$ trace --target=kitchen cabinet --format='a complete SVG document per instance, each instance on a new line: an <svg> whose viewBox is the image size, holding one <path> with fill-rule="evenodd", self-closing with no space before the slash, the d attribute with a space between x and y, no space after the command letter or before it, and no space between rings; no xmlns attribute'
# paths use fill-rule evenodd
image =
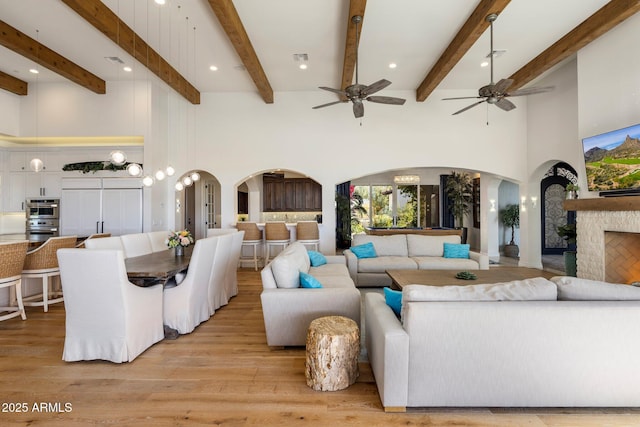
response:
<svg viewBox="0 0 640 427"><path fill-rule="evenodd" d="M33 172L30 167L30 163L33 158L38 158L43 161L43 168L42 172L62 172L62 153L55 151L40 152L32 151L11 151L9 154L8 165L9 163L9 171L14 172Z"/></svg>
<svg viewBox="0 0 640 427"><path fill-rule="evenodd" d="M5 211L12 212L20 212L25 210L24 203L26 199L31 198L45 197L59 198L61 194L61 188L62 172L9 172L7 177L8 183L7 188L8 190L5 195Z"/></svg>
<svg viewBox="0 0 640 427"><path fill-rule="evenodd" d="M60 207L60 227L62 235L71 235L86 236L98 232L110 233L114 236L118 235L142 232L142 187L140 179L118 178L89 178L85 179L63 179L63 186Z"/></svg>
<svg viewBox="0 0 640 427"><path fill-rule="evenodd" d="M267 212L318 211L322 211L322 189L321 185L309 178L285 178L281 176L273 175L265 175L263 178L263 211Z"/></svg>

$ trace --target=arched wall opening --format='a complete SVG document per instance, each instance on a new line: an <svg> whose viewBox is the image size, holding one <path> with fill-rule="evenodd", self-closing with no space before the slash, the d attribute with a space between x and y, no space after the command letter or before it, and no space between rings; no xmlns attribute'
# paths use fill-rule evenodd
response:
<svg viewBox="0 0 640 427"><path fill-rule="evenodd" d="M175 229L189 229L196 239L203 238L207 236L207 228L221 228L221 188L220 183L214 175L206 171L200 170L194 170L183 173L175 179L174 186L175 195L174 199L175 207Z"/></svg>

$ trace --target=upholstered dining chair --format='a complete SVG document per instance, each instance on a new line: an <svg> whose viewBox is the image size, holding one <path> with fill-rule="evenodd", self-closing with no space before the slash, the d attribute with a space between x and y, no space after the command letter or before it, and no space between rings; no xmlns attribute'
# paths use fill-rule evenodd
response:
<svg viewBox="0 0 640 427"><path fill-rule="evenodd" d="M315 251L318 251L320 242L319 237L319 232L318 223L315 221L299 221L296 225L296 240L304 245L304 246L311 245Z"/></svg>
<svg viewBox="0 0 640 427"><path fill-rule="evenodd" d="M97 233L89 235L86 239L76 245L76 248L86 248L85 242L88 240L93 239L104 238L111 237L111 233Z"/></svg>
<svg viewBox="0 0 640 427"><path fill-rule="evenodd" d="M165 287L163 295L163 313L164 325L176 330L180 334L186 334L191 332L201 323L209 319L210 315L208 295L209 279L214 257L217 252L218 236L196 240L191 257L186 275L179 285L172 287Z"/></svg>
<svg viewBox="0 0 640 427"><path fill-rule="evenodd" d="M119 363L132 361L150 346L164 338L162 307L163 290L161 285L146 287L138 287L128 281L122 250L100 249L90 250L73 248L58 250L58 257L62 287L65 295L66 329L63 354L63 361L93 360L98 359Z"/></svg>
<svg viewBox="0 0 640 427"><path fill-rule="evenodd" d="M258 249L263 243L263 234L262 232L255 222L239 222L235 225L238 231L244 231L244 235L242 245L241 247L240 264L244 261L253 260L254 270L258 271L258 263L259 259L258 254ZM252 256L251 258L243 256L242 252L245 247L248 247L252 249Z"/></svg>
<svg viewBox="0 0 640 427"><path fill-rule="evenodd" d="M228 295L226 282L227 268L229 262L231 251L233 236L230 234L220 235L215 237L218 241L216 250L212 265L210 270L210 274L208 288L208 296L209 312L212 316L216 310L222 306L228 304L230 296Z"/></svg>
<svg viewBox="0 0 640 427"><path fill-rule="evenodd" d="M285 222L267 222L265 225L265 265L268 264L271 253L271 248L275 246L282 246L283 250L290 243L291 239L290 232L286 226Z"/></svg>
<svg viewBox="0 0 640 427"><path fill-rule="evenodd" d="M61 290L54 290L52 279L60 274L56 252L62 248L74 248L77 240L77 236L66 236L62 237L51 237L41 245L32 251L27 252L22 271L22 279L35 278L41 279L42 283L42 293L37 294L22 298L24 306L42 306L45 313L48 312L48 306L51 304L62 302L64 298Z"/></svg>
<svg viewBox="0 0 640 427"><path fill-rule="evenodd" d="M170 249L167 244L169 235L169 231L164 230L160 231L154 231L146 233L150 242L152 252L159 252Z"/></svg>
<svg viewBox="0 0 640 427"><path fill-rule="evenodd" d="M130 258L148 254L152 253L152 249L151 242L147 234L148 233L134 233L120 236L124 250L125 258Z"/></svg>
<svg viewBox="0 0 640 427"><path fill-rule="evenodd" d="M225 287L227 295L227 299L229 300L238 294L238 290L237 271L242 247L243 239L245 232L243 231L239 231L232 234L229 253L229 258L226 265L225 282Z"/></svg>
<svg viewBox="0 0 640 427"><path fill-rule="evenodd" d="M6 312L8 313L0 316L0 321L10 319L14 317L21 316L22 320L26 320L26 315L22 299L21 280L21 275L25 258L26 258L27 250L29 242L26 240L21 241L0 243L0 260L3 260L0 264L0 288L10 288L9 302L9 306L0 307L0 312ZM17 306L11 305L15 299Z"/></svg>
<svg viewBox="0 0 640 427"><path fill-rule="evenodd" d="M113 236L97 239L91 239L85 241L85 247L88 249L111 249L120 250L124 252L124 247L120 236Z"/></svg>

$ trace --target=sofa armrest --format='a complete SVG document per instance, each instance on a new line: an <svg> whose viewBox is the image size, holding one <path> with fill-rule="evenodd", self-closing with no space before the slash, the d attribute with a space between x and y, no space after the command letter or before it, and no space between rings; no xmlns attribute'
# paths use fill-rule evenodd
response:
<svg viewBox="0 0 640 427"><path fill-rule="evenodd" d="M487 254L480 253L478 252L470 251L469 254L469 258L478 262L480 271L481 270L488 270L489 268L489 258Z"/></svg>
<svg viewBox="0 0 640 427"><path fill-rule="evenodd" d="M344 316L353 319L360 327L360 308L361 302L360 291L352 286L342 288L333 288L311 289L300 288L290 289L263 289L261 296L262 307L268 346L304 346L306 342L306 335L308 327L312 320L320 317L334 315Z"/></svg>
<svg viewBox="0 0 640 427"><path fill-rule="evenodd" d="M406 408L408 400L409 356L409 336L396 316L386 303L383 294L370 292L365 295L365 339L369 361L375 378L382 404L386 411L402 411Z"/></svg>
<svg viewBox="0 0 640 427"><path fill-rule="evenodd" d="M342 255L325 255L325 259L326 259L328 264L346 264L346 260L344 256Z"/></svg>
<svg viewBox="0 0 640 427"><path fill-rule="evenodd" d="M343 251L343 252L350 275L356 286L357 286L358 282L357 278L358 266L358 259L354 253L351 250L347 249Z"/></svg>

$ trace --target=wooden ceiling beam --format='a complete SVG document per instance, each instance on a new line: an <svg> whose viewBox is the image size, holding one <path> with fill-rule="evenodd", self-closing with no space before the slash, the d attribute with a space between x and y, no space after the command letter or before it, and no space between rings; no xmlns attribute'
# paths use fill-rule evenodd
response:
<svg viewBox="0 0 640 427"><path fill-rule="evenodd" d="M28 83L17 78L4 72L0 71L0 89L8 91L17 95L28 95Z"/></svg>
<svg viewBox="0 0 640 427"><path fill-rule="evenodd" d="M612 0L604 6L520 69L510 76L514 81L509 90L512 91L521 88L554 66L575 53L640 10L640 0Z"/></svg>
<svg viewBox="0 0 640 427"><path fill-rule="evenodd" d="M435 64L428 72L425 78L416 90L416 101L423 102L430 95L490 25L485 18L491 14L495 14L499 15L510 2L510 0L481 0L475 9L442 54Z"/></svg>
<svg viewBox="0 0 640 427"><path fill-rule="evenodd" d="M115 13L99 0L60 0L115 43L161 79L182 96L193 104L200 104L200 92L183 76L176 70L161 56L154 50L132 29L123 22Z"/></svg>
<svg viewBox="0 0 640 427"><path fill-rule="evenodd" d="M98 94L106 94L106 85L105 81L61 55L54 51L13 27L0 20L0 44L7 48L68 79L75 83L88 89Z"/></svg>
<svg viewBox="0 0 640 427"><path fill-rule="evenodd" d="M357 53L356 40L359 40L363 24L367 0L350 0L349 11L347 22L347 27L343 65L342 78L340 88L344 90L346 87L350 86L353 82ZM361 16L363 20L358 26L358 32L356 35L356 27L352 20L352 16Z"/></svg>
<svg viewBox="0 0 640 427"><path fill-rule="evenodd" d="M208 0L211 8L217 17L220 23L248 72L265 103L274 103L273 91L255 51L237 12L231 0Z"/></svg>

